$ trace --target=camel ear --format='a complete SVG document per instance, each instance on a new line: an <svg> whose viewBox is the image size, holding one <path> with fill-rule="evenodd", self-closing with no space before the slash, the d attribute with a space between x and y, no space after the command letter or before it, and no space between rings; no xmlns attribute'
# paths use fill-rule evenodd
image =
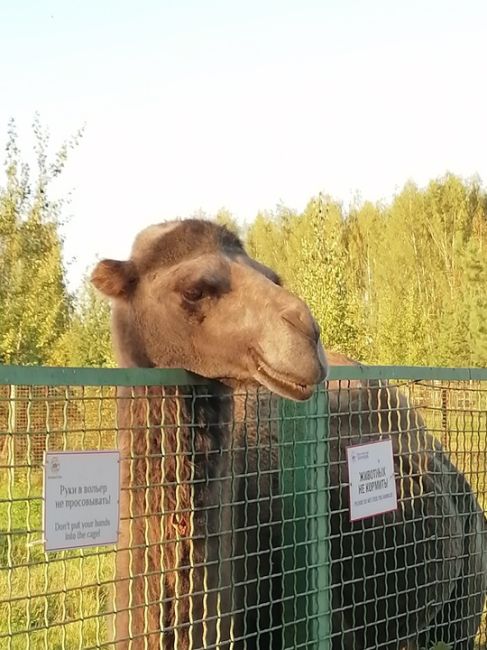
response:
<svg viewBox="0 0 487 650"><path fill-rule="evenodd" d="M130 261L122 261L106 259L98 263L91 276L91 280L95 287L106 296L114 298L128 298L135 288L138 278L137 272L134 264Z"/></svg>

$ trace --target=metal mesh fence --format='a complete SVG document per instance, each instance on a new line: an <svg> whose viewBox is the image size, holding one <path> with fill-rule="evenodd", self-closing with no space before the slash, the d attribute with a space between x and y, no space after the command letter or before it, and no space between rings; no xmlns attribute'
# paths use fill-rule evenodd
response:
<svg viewBox="0 0 487 650"><path fill-rule="evenodd" d="M30 369L2 369L0 380L0 648L15 650L114 648L151 649L358 649L487 648L487 630L482 615L487 584L486 471L487 425L487 372L412 368L333 368L330 381L305 404L290 403L260 390L232 394L216 384L207 384L181 371ZM45 553L43 542L43 456L45 451L121 449L120 535L118 544ZM351 522L347 447L385 439L392 440L398 507L394 511Z"/></svg>

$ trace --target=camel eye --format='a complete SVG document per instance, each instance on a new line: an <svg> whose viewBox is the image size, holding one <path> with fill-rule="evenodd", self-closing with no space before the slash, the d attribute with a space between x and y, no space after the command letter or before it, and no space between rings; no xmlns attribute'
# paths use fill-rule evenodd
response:
<svg viewBox="0 0 487 650"><path fill-rule="evenodd" d="M204 288L200 286L198 287L193 287L183 290L183 296L187 301L192 302L196 302L202 299L205 295Z"/></svg>

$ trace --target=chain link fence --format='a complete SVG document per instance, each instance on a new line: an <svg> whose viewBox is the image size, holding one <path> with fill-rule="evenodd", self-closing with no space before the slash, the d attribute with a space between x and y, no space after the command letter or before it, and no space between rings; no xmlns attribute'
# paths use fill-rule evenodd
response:
<svg viewBox="0 0 487 650"><path fill-rule="evenodd" d="M355 649L487 648L487 632L482 614L487 583L486 472L487 424L487 371L405 368L339 368L333 368L330 380L308 403L290 403L260 390L234 394L182 371L0 368L0 649L17 650L114 648L151 649ZM45 553L43 524L43 462L45 450L46 451L121 449L120 535L118 544ZM393 511L350 522L350 478L346 448L381 440L392 440L398 504Z"/></svg>

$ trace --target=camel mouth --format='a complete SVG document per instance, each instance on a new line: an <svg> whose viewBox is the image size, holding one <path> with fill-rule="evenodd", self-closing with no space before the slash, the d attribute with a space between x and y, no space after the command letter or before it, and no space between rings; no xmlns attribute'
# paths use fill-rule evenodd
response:
<svg viewBox="0 0 487 650"><path fill-rule="evenodd" d="M252 351L251 355L256 367L254 375L254 379L263 386L285 398L301 401L307 400L311 397L315 389L315 384L311 384L298 382L285 375L278 373L273 369L260 357L256 353Z"/></svg>

